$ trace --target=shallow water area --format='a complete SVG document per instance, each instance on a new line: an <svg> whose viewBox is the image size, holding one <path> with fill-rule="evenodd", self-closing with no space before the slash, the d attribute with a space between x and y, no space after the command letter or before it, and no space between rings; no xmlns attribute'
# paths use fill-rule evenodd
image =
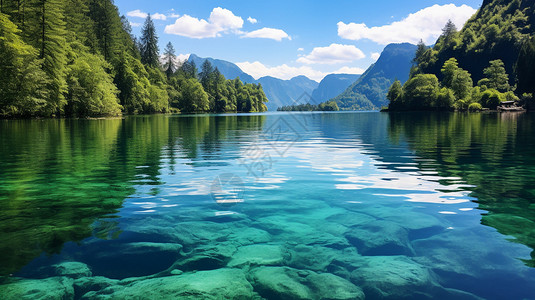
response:
<svg viewBox="0 0 535 300"><path fill-rule="evenodd" d="M0 253L0 294L2 299L129 299L135 297L155 299L535 299L535 196L534 116L498 114L390 114L374 112L331 113L278 113L233 115L173 116L140 116L109 120L48 120L0 121Z"/></svg>

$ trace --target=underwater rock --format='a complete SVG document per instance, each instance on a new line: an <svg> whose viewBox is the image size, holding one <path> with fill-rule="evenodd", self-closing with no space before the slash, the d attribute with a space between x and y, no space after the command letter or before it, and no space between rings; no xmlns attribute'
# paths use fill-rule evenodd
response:
<svg viewBox="0 0 535 300"><path fill-rule="evenodd" d="M314 293L314 299L331 300L365 299L365 296L362 290L349 281L335 275L328 273L323 273L319 274L313 273L306 278Z"/></svg>
<svg viewBox="0 0 535 300"><path fill-rule="evenodd" d="M2 292L0 297L4 300L19 300L23 299L34 300L67 299L73 299L74 297L73 279L65 277L53 277L39 280L29 279L13 279L13 282L5 284L1 286Z"/></svg>
<svg viewBox="0 0 535 300"><path fill-rule="evenodd" d="M368 223L376 220L377 219L369 215L361 213L349 211L345 211L344 213L337 214L330 217L326 219L331 222L337 223L343 225L347 227L352 227Z"/></svg>
<svg viewBox="0 0 535 300"><path fill-rule="evenodd" d="M331 263L336 256L338 251L326 247L316 246L297 245L291 249L290 253L291 257L287 263L288 266L299 269L306 269L316 271L325 271L326 269Z"/></svg>
<svg viewBox="0 0 535 300"><path fill-rule="evenodd" d="M109 287L117 284L119 281L100 276L93 277L82 277L74 281L74 287L75 295L83 295L91 291L99 291Z"/></svg>
<svg viewBox="0 0 535 300"><path fill-rule="evenodd" d="M261 267L253 270L252 273L255 290L263 297L269 299L279 299L283 300L302 299L308 299L312 298L312 293L310 289L301 282L302 278L307 276L311 273L308 271L301 271L286 267Z"/></svg>
<svg viewBox="0 0 535 300"><path fill-rule="evenodd" d="M218 270L202 271L191 273L184 273L180 275L148 279L137 281L123 287L111 287L100 292L96 293L90 292L83 298L94 299L215 299L241 299L245 300L258 298L251 285L246 279L244 273L238 269L216 269Z"/></svg>
<svg viewBox="0 0 535 300"><path fill-rule="evenodd" d="M302 270L286 267L260 267L252 270L253 284L255 288L261 296L267 299L335 299L339 300L346 299L364 299L364 294L362 290L349 281L335 275L327 273L316 273L312 271Z"/></svg>
<svg viewBox="0 0 535 300"><path fill-rule="evenodd" d="M92 276L92 273L90 269L86 264L79 262L65 262L51 266L55 269L55 275L68 277L76 279L76 278L87 277Z"/></svg>
<svg viewBox="0 0 535 300"><path fill-rule="evenodd" d="M193 221L191 222L184 222L175 226L176 234L177 238L179 239L181 244L183 244L187 251L189 251L201 244L227 241L227 237L233 232L228 223L219 223L207 221Z"/></svg>
<svg viewBox="0 0 535 300"><path fill-rule="evenodd" d="M409 242L407 230L395 223L381 220L377 220L357 227L353 227L345 236L349 242L357 248L359 252L365 255L411 255L413 251Z"/></svg>
<svg viewBox="0 0 535 300"><path fill-rule="evenodd" d="M371 256L369 257L363 257L362 266L353 271L351 275L351 281L363 288L365 293L368 298L377 299L408 299L421 298L427 292L437 286L432 273L427 268L404 256Z"/></svg>
<svg viewBox="0 0 535 300"><path fill-rule="evenodd" d="M233 256L231 260L228 265L230 267L238 267L246 265L278 265L282 264L283 260L283 251L282 247L277 245L259 244L250 245L241 247L238 250Z"/></svg>
<svg viewBox="0 0 535 300"><path fill-rule="evenodd" d="M247 227L233 232L229 235L228 240L241 245L246 245L262 243L268 243L271 239L271 235L267 231L252 227Z"/></svg>
<svg viewBox="0 0 535 300"><path fill-rule="evenodd" d="M499 271L505 279L505 273L517 274L525 269L524 263L517 258L530 257L530 249L520 244L514 244L502 238L500 234L494 230L477 227L478 228L453 228L431 238L414 241L413 246L417 256L415 260L430 267L441 276L441 281L447 282L448 286L452 285L454 286L470 278L472 279L481 278L482 274ZM487 244L487 240L500 241L502 242L494 242L491 247Z"/></svg>
<svg viewBox="0 0 535 300"><path fill-rule="evenodd" d="M190 253L187 254L183 259L179 259L173 266L172 268L177 268L183 271L208 270L212 270L224 267L229 261L237 249L235 245L227 242L228 243L221 243L213 245L202 246L197 248Z"/></svg>

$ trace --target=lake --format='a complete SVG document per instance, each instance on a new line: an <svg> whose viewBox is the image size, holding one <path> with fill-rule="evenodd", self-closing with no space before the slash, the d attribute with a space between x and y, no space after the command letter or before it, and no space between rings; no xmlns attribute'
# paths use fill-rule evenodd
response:
<svg viewBox="0 0 535 300"><path fill-rule="evenodd" d="M129 299L136 297L151 299L437 299L535 299L535 114L338 112L334 113L285 113L183 116L175 115L134 116L123 119L85 120L0 120L0 299Z"/></svg>

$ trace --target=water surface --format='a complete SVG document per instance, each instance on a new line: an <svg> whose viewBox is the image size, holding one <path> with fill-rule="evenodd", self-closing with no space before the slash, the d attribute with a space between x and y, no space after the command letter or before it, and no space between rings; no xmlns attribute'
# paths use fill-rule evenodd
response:
<svg viewBox="0 0 535 300"><path fill-rule="evenodd" d="M535 118L529 114L393 114L364 112L355 113L274 113L258 115L141 116L107 120L44 120L0 121L0 288L4 297L99 299L135 297L168 298L366 299L535 299L535 157Z"/></svg>

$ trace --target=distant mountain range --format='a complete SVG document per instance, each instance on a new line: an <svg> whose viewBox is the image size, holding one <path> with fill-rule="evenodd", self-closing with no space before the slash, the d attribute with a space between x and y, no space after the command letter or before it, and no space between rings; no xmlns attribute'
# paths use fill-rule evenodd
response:
<svg viewBox="0 0 535 300"><path fill-rule="evenodd" d="M417 46L407 43L400 44L390 44L386 46L376 63L370 66L362 76L342 93L334 98L341 110L373 110L389 104L386 95L393 82L397 79L403 83L408 80L410 70Z"/></svg>
<svg viewBox="0 0 535 300"><path fill-rule="evenodd" d="M240 78L245 83L260 83L269 101L267 105L269 111L275 111L279 107L291 105L299 101L299 103L312 101L318 104L333 99L337 102L339 107L344 110L351 110L376 109L388 104L386 95L391 84L397 79L403 82L407 80L416 49L414 44L391 44L386 47L380 57L363 75L345 74L329 74L319 83L304 76L298 76L288 80L284 80L268 76L256 80L250 75L244 72L236 65L227 61L210 58L202 58L192 53L187 61L194 61L199 70L206 59L228 79Z"/></svg>
<svg viewBox="0 0 535 300"><path fill-rule="evenodd" d="M311 96L315 102L324 102L329 100L337 96L344 91L352 84L358 80L361 75L349 74L329 74L323 78L319 85L313 92Z"/></svg>
<svg viewBox="0 0 535 300"><path fill-rule="evenodd" d="M319 83L304 76L298 76L288 80L284 80L268 76L260 78L256 80L251 76L243 71L236 65L230 62L222 60L210 58L202 58L192 53L187 61L194 61L199 71L205 60L208 60L213 66L218 68L221 73L228 79L232 79L239 77L243 82L250 83L260 83L262 86L269 101L266 105L267 105L269 111L276 111L277 108L282 106L291 105L301 97L305 93L309 95L318 87Z"/></svg>

